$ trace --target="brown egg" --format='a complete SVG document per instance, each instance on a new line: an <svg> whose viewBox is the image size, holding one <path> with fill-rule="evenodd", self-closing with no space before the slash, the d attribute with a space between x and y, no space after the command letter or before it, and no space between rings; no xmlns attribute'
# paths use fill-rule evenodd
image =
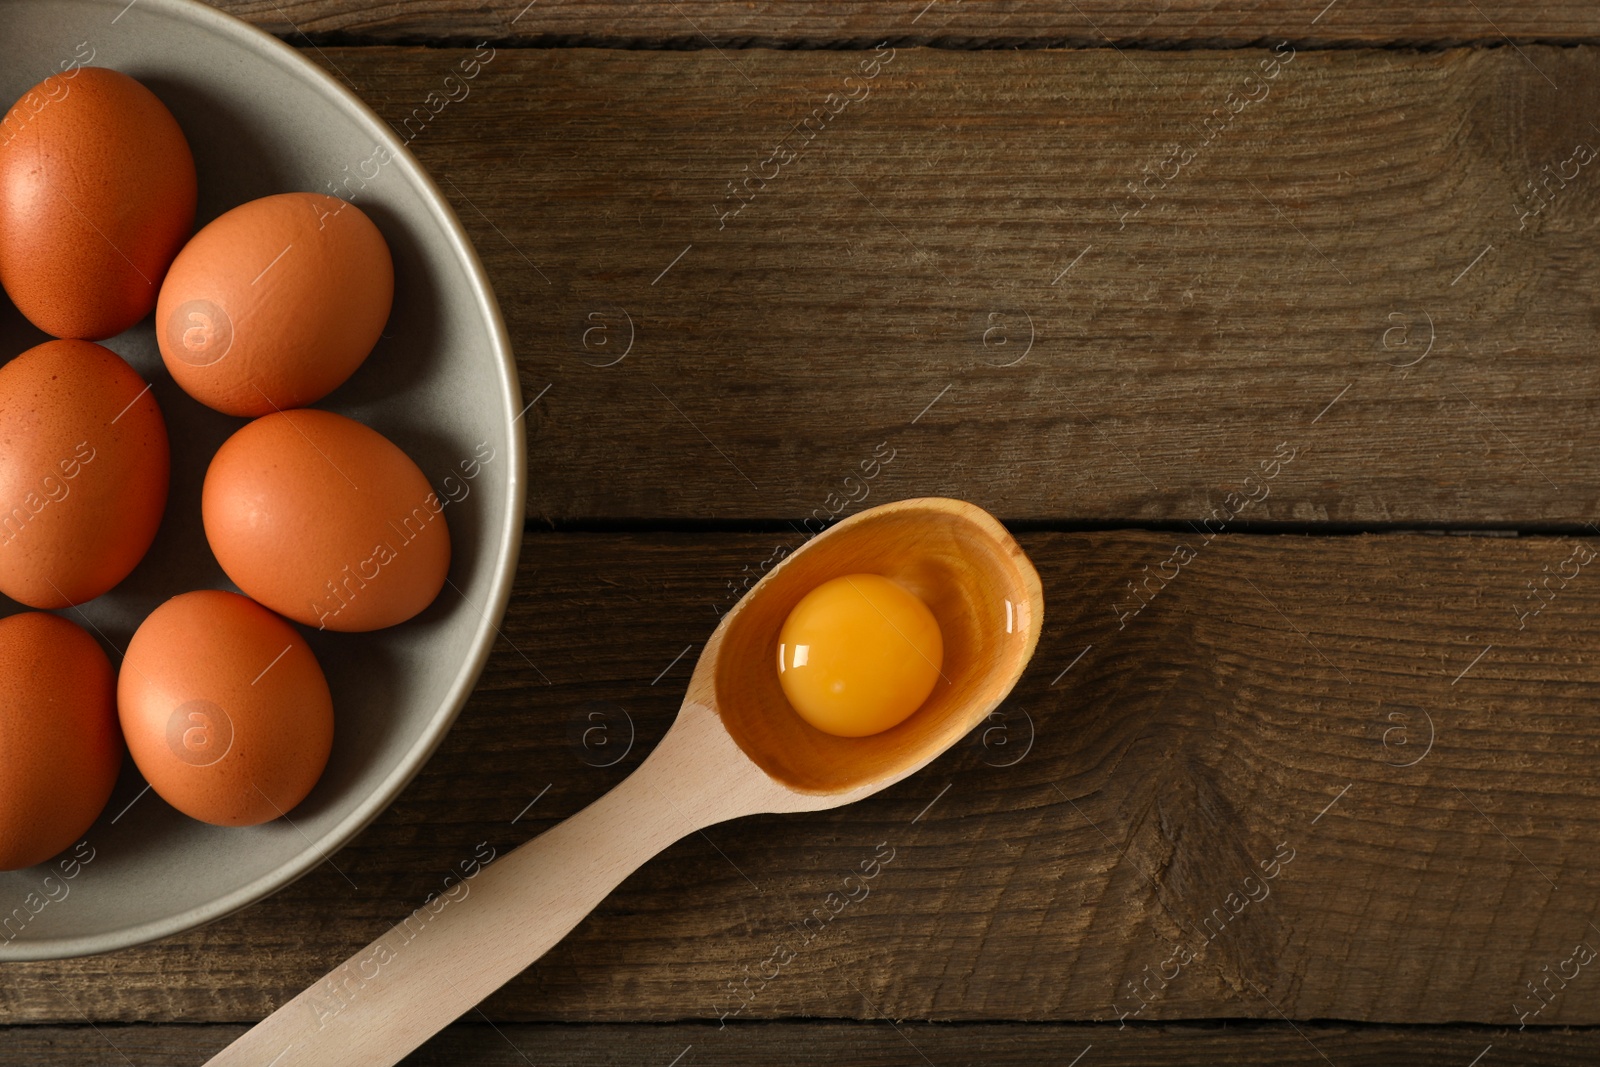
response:
<svg viewBox="0 0 1600 1067"><path fill-rule="evenodd" d="M156 317L158 344L173 379L195 399L229 415L256 416L313 403L343 383L371 352L388 317L393 297L393 268L387 244L372 221L355 206L334 197L310 193L288 193L261 198L233 209L201 229L180 252L162 286Z"/></svg>
<svg viewBox="0 0 1600 1067"><path fill-rule="evenodd" d="M121 763L123 747L116 720L114 677L108 658L93 638L73 623L46 613L32 612L0 618L0 758L0 869L11 870L39 864L79 840L102 811L113 789Z"/></svg>
<svg viewBox="0 0 1600 1067"><path fill-rule="evenodd" d="M95 343L78 340L55 340L34 347L0 368L0 592L36 608L57 608L86 601L111 589L133 570L152 543L164 511L169 479L169 447L164 421L148 386L122 358Z"/></svg>
<svg viewBox="0 0 1600 1067"><path fill-rule="evenodd" d="M207 540L224 571L248 596L299 623L338 631L366 631L402 623L427 607L441 591L449 565L450 543L441 502L414 461L381 434L348 418L312 408L266 415L242 428L221 446L208 469L202 493L202 511Z"/></svg>
<svg viewBox="0 0 1600 1067"><path fill-rule="evenodd" d="M0 124L0 281L19 310L40 329L60 338L100 339L116 335L145 317L155 305L164 274L193 227L196 202L196 174L189 147L175 119L158 98L136 80L113 70L85 66L49 77L25 93Z"/></svg>
<svg viewBox="0 0 1600 1067"><path fill-rule="evenodd" d="M322 774L332 747L333 721L331 697L323 672L305 639L285 621L249 599L229 592L207 590L183 594L166 601L146 618L130 641L117 682L117 710L132 758L154 791L172 806L194 818L217 825L238 826L261 824L288 813L307 796Z"/></svg>

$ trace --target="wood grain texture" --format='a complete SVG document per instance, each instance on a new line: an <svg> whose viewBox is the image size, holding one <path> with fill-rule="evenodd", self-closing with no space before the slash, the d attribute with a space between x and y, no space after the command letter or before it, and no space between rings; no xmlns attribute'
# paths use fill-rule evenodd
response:
<svg viewBox="0 0 1600 1067"><path fill-rule="evenodd" d="M1600 821L1600 729L1592 705L1600 674L1600 581L1585 556L1595 542L1447 536L1187 538L1188 559L1167 534L1030 534L1020 539L1045 579L1046 625L1036 657L1001 717L920 774L845 810L738 820L681 841L629 879L557 948L483 1004L496 1022L699 1021L802 1017L1109 1022L1248 1017L1427 1023L1465 1020L1512 1032L1537 1003L1525 987L1600 938L1591 927ZM622 778L664 734L726 581L772 554L771 535L530 535L501 642L473 700L435 758L372 827L326 865L270 899L198 931L111 956L7 966L0 1007L5 1022L257 1020L435 894L464 859L510 848L588 803ZM1600 1022L1599 975L1583 968L1523 1030ZM1148 604L1123 624L1131 581L1175 568L1176 578L1147 586ZM1540 614L1524 617L1526 584L1563 571ZM1128 985L1172 967L1181 948L1193 957L1163 988L1151 979L1140 1002Z"/></svg>
<svg viewBox="0 0 1600 1067"><path fill-rule="evenodd" d="M366 42L487 39L539 43L584 43L634 47L870 47L884 40L962 48L1105 43L1152 47L1243 45L1274 37L1315 42L1390 44L1529 41L1568 42L1600 38L1600 14L1581 0L1543 0L1539 3L1477 5L1468 0L1439 0L1405 7L1344 0L1284 0L1222 5L1204 0L1177 0L1159 5L1130 3L1125 0L1008 0L979 4L934 0L850 0L825 3L785 0L733 5L712 0L442 0L393 0L376 4L347 0L224 0L216 5L280 35L359 39Z"/></svg>
<svg viewBox="0 0 1600 1067"><path fill-rule="evenodd" d="M1596 233L1600 178L1574 158L1575 145L1600 146L1600 50L1528 47L1397 54L1385 51L982 52L900 49L867 80L872 52L333 49L310 50L396 125L451 199L485 260L510 326L530 411L530 517L539 521L825 517L852 496L958 495L1010 519L1396 524L1581 522L1597 517L1600 446ZM1227 501L1282 443L1302 452L1266 501L1234 511ZM1537 178L1554 190L1536 215L1526 185Z"/></svg>
<svg viewBox="0 0 1600 1067"><path fill-rule="evenodd" d="M575 1026L503 1023L492 1027L480 1021L453 1026L403 1062L409 1067L522 1067L532 1063L554 1067L717 1067L817 1067L847 1063L859 1067L1017 1067L1047 1063L1065 1066L1081 1052L1080 1067L1143 1067L1154 1062L1179 1065L1234 1064L1249 1067L1381 1067L1401 1063L1422 1067L1462 1067L1489 1048L1483 1064L1590 1067L1600 1043L1594 1030L1542 1028L1518 1034L1483 1028L1405 1027L1352 1028L1333 1024L1235 1023L1227 1026L1182 1024L1130 1027L1042 1024L929 1025L819 1021L743 1024L723 1030L694 1024ZM121 1027L27 1027L0 1029L0 1054L31 1067L192 1067L240 1032L243 1027L222 1025Z"/></svg>

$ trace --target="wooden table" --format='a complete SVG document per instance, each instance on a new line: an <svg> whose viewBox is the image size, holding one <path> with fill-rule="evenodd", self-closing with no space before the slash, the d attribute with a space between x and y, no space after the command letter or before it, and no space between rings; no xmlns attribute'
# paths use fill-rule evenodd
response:
<svg viewBox="0 0 1600 1067"><path fill-rule="evenodd" d="M1372 1064L1594 1063L1600 1047L1600 915L1600 570L1597 566L1600 261L1600 8L1591 1L1378 3L1373 0L889 2L666 0L232 0L222 5L301 46L392 122L453 201L498 288L532 406L527 536L504 636L451 737L393 807L330 862L275 897L201 930L112 956L6 967L0 987L0 1062L23 1064L195 1064L424 901L463 859L513 848L618 783L662 735L716 614L817 521L887 499L940 493L974 500L1010 522L1044 576L1048 613L1037 657L1001 715L925 772L845 811L745 820L690 837L638 873L560 946L414 1057L415 1064ZM845 873L889 854L867 896L841 896Z"/></svg>

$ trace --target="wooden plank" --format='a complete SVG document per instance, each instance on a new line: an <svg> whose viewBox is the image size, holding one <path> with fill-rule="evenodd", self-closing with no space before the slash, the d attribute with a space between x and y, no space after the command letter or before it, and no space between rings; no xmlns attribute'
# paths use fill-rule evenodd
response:
<svg viewBox="0 0 1600 1067"><path fill-rule="evenodd" d="M1600 13L1581 0L1488 5L1452 0L1403 7L1323 0L1262 0L1248 4L1220 5L1203 0L1177 0L1157 6L1117 0L1006 0L978 5L922 0L888 3L855 0L815 3L794 0L734 5L711 0L651 0L622 4L591 0L445 0L393 0L375 5L343 0L221 0L220 7L280 35L383 42L435 40L483 40L641 47L869 47L882 41L964 48L1117 43L1122 46L1236 46L1278 37L1313 43L1457 44L1464 41L1573 42L1600 38Z"/></svg>
<svg viewBox="0 0 1600 1067"><path fill-rule="evenodd" d="M900 49L869 83L854 52L508 50L331 49L313 50L399 128L457 206L497 287L532 400L529 516L539 521L798 518L845 509L853 496L958 495L1012 519L1396 524L1581 522L1595 517L1600 448L1596 233L1600 184L1573 146L1600 146L1600 50L1531 47L1398 54L1385 51L982 52ZM1229 504L1280 445L1301 454L1259 504ZM1549 179L1551 203L1534 215L1524 185ZM816 109L843 109L814 134L800 123ZM472 81L444 80L465 61L479 71ZM1562 189L1543 167L1577 173Z"/></svg>
<svg viewBox="0 0 1600 1067"><path fill-rule="evenodd" d="M582 1067L758 1065L779 1064L801 1067L847 1063L860 1067L909 1067L930 1062L943 1067L1030 1067L1043 1063L1089 1067L1143 1067L1151 1063L1294 1067L1382 1067L1401 1062L1419 1067L1464 1067L1470 1063L1548 1067L1590 1067L1600 1046L1595 1031L1541 1027L1520 1034L1480 1028L1410 1027L1355 1028L1320 1023L1205 1026L1182 1024L1131 1027L1005 1023L977 1025L812 1022L742 1024L721 1031L692 1023L663 1026L620 1025L456 1024L403 1062L409 1067L524 1066L529 1063ZM139 1025L96 1030L85 1026L0 1028L0 1056L37 1067L191 1067L238 1035L242 1025Z"/></svg>
<svg viewBox="0 0 1600 1067"><path fill-rule="evenodd" d="M1600 874L1590 855L1600 834L1600 723L1592 712L1600 665L1600 582L1583 562L1600 542L1447 536L1182 538L1152 532L1024 535L1045 582L1047 614L1037 657L1000 718L919 775L847 810L737 821L679 843L632 877L561 945L484 1004L492 1019L523 1022L695 1021L704 1029L761 1018L1127 1021L1251 1017L1421 1023L1469 1021L1496 1028L1600 1023L1599 977L1571 960L1577 942L1600 946L1590 922ZM6 1022L229 1021L259 1018L443 888L441 878L484 847L503 852L588 803L635 767L667 728L725 583L771 555L776 537L744 534L530 535L504 633L476 695L434 760L372 827L326 865L271 899L201 930L107 957L8 965L0 1009ZM893 853L862 894L842 879L880 853ZM1525 615L1527 584L1556 574L1539 615ZM1131 617L1129 581L1145 585L1146 604Z"/></svg>

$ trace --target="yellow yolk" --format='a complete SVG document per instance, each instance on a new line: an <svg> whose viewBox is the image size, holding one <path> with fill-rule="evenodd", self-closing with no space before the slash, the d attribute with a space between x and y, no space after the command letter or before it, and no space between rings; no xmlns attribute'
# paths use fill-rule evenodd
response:
<svg viewBox="0 0 1600 1067"><path fill-rule="evenodd" d="M810 591L793 609L782 627L778 652L780 683L791 706L812 726L837 736L860 737L878 733L899 724L923 704L942 675L943 641L938 623L925 603L893 580L875 574L856 574L833 579Z"/></svg>

